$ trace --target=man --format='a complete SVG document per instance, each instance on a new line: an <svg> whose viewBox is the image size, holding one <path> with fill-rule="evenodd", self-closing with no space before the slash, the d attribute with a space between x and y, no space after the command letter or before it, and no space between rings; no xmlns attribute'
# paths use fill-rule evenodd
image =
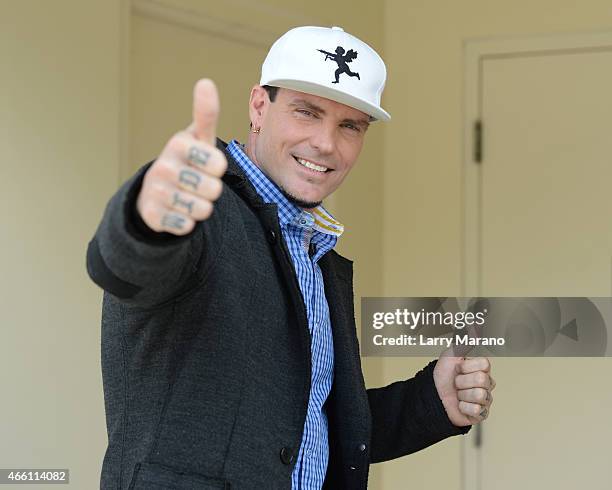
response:
<svg viewBox="0 0 612 490"><path fill-rule="evenodd" d="M193 124L171 138L156 160L141 168L112 198L87 253L88 274L105 290L102 327L102 362L109 445L102 465L102 489L202 488L260 488L271 489L366 488L369 464L401 457L455 434L463 434L487 416L494 384L487 358L441 357L413 377L382 388L365 390L353 316L352 263L332 250L344 228L320 205L342 182L357 160L370 122L391 117L379 106L387 72L382 60L369 46L338 28L303 27L290 30L272 46L263 65L260 84L252 88L249 104L251 130L245 146L234 140L227 145L215 138L219 101L214 83L201 79L194 88ZM337 73L321 51L341 51L351 50L352 74Z"/></svg>

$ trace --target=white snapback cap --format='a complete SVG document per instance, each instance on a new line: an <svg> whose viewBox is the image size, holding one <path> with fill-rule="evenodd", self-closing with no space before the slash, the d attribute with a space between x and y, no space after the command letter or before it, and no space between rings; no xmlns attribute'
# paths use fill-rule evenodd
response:
<svg viewBox="0 0 612 490"><path fill-rule="evenodd" d="M367 44L338 27L327 28L323 27L306 26L292 29L279 38L271 47L263 63L260 84L281 87L327 98L357 109L378 120L389 121L391 116L379 106L386 79L386 67L381 57Z"/></svg>

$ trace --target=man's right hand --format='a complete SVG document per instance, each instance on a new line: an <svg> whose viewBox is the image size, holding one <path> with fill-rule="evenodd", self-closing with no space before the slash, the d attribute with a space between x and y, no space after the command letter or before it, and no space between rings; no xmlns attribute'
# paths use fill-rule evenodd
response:
<svg viewBox="0 0 612 490"><path fill-rule="evenodd" d="M201 79L195 84L193 100L193 123L185 130L179 132L170 139L157 159L145 174L142 186L136 202L137 211L147 226L157 232L166 231L176 235L185 235L193 229L196 222L207 219L213 211L213 202L220 197L223 187L221 179L227 167L227 162L223 153L216 148L216 126L219 113L219 99L216 87L210 79Z"/></svg>

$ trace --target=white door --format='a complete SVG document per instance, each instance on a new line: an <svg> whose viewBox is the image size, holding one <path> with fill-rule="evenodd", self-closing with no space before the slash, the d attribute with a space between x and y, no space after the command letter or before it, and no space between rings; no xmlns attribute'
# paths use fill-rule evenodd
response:
<svg viewBox="0 0 612 490"><path fill-rule="evenodd" d="M466 210L464 280L466 295L501 296L612 296L612 35L595 35L470 43L467 48L465 195ZM493 358L493 375L498 385L491 417L464 441L465 490L612 489L611 456L612 358ZM482 122L480 163L474 147L477 139L470 134L476 121Z"/></svg>

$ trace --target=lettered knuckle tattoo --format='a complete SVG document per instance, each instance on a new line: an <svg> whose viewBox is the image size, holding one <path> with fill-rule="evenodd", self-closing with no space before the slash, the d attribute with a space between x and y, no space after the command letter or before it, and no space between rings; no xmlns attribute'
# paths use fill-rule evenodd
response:
<svg viewBox="0 0 612 490"><path fill-rule="evenodd" d="M180 192L176 191L173 194L172 199L171 206L182 211L186 211L189 215L193 214L194 209L194 200L187 197L183 195Z"/></svg>
<svg viewBox="0 0 612 490"><path fill-rule="evenodd" d="M179 230L183 230L185 227L187 219L186 217L177 214L169 213L165 213L161 219L161 223L162 227L169 229Z"/></svg>
<svg viewBox="0 0 612 490"><path fill-rule="evenodd" d="M179 178L179 184L192 190L197 191L201 180L201 176L196 172L192 170L188 169L182 169L179 173L178 180Z"/></svg>
<svg viewBox="0 0 612 490"><path fill-rule="evenodd" d="M192 145L188 150L187 158L189 162L196 166L201 167L205 167L209 163L211 156L211 152L199 147Z"/></svg>

